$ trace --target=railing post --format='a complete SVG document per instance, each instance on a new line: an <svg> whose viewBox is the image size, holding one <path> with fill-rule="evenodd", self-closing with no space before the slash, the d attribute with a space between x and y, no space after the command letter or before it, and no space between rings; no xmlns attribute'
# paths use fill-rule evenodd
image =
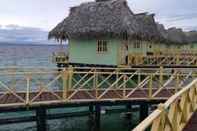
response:
<svg viewBox="0 0 197 131"><path fill-rule="evenodd" d="M98 94L99 96L98 91L98 73L96 72L96 68L94 71L94 83L93 81L94 86L93 84L95 91L95 98L97 101L98 97Z"/></svg>
<svg viewBox="0 0 197 131"><path fill-rule="evenodd" d="M30 75L26 76L27 85L26 90L26 100L25 104L28 105L30 104L30 76L28 76Z"/></svg>
<svg viewBox="0 0 197 131"><path fill-rule="evenodd" d="M180 58L178 53L176 56L176 64L177 66L180 62Z"/></svg>
<svg viewBox="0 0 197 131"><path fill-rule="evenodd" d="M141 75L139 71L138 74L138 86L141 82Z"/></svg>
<svg viewBox="0 0 197 131"><path fill-rule="evenodd" d="M69 77L68 73L68 69L64 69L62 73L64 74L62 74L63 86L63 101L66 101L68 97L68 77Z"/></svg>
<svg viewBox="0 0 197 131"><path fill-rule="evenodd" d="M16 69L13 69L12 72L13 72L12 77L13 81L12 79L12 89L15 93L16 91L16 76L17 78L16 73Z"/></svg>
<svg viewBox="0 0 197 131"><path fill-rule="evenodd" d="M72 88L72 84L73 72L73 67L71 66L69 66L68 72L69 74L68 75L69 79L68 90Z"/></svg>
<svg viewBox="0 0 197 131"><path fill-rule="evenodd" d="M153 86L153 82L152 78L153 80L153 75L151 74L150 76L148 88L149 98L152 98L152 91Z"/></svg>
<svg viewBox="0 0 197 131"><path fill-rule="evenodd" d="M123 83L124 81L123 90L123 99L125 99L126 95L126 90L127 84L126 80L127 82L127 76L125 74L123 78L124 79Z"/></svg>
<svg viewBox="0 0 197 131"><path fill-rule="evenodd" d="M119 69L116 69L116 78L115 82L118 80L119 76ZM119 82L116 83L116 88L118 88L119 84Z"/></svg>
<svg viewBox="0 0 197 131"><path fill-rule="evenodd" d="M153 121L152 130L155 131L160 131L161 130L162 131L164 129L165 125L164 126L165 122L165 111L164 104L160 104L159 103L158 108L161 112L161 115L157 118L159 119L155 119L154 123Z"/></svg>
<svg viewBox="0 0 197 131"><path fill-rule="evenodd" d="M62 73L63 87L63 100L66 101L67 101L69 93L69 89L73 88L72 87L72 83L73 73L73 68L74 67L70 66L69 67L64 69Z"/></svg>
<svg viewBox="0 0 197 131"><path fill-rule="evenodd" d="M180 82L180 78L178 72L176 75L176 84L175 93L178 92Z"/></svg>
<svg viewBox="0 0 197 131"><path fill-rule="evenodd" d="M160 79L160 89L163 85L163 68L164 67L160 66L160 76L159 81Z"/></svg>

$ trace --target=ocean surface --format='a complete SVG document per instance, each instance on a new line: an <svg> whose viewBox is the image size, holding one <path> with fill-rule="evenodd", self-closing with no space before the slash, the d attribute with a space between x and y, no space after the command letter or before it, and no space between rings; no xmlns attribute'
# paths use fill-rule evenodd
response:
<svg viewBox="0 0 197 131"><path fill-rule="evenodd" d="M60 50L60 46L56 45L19 45L15 44L11 45L7 45L1 44L0 47L0 67L11 66L30 67L55 67L55 64L51 62L52 51L53 52Z"/></svg>
<svg viewBox="0 0 197 131"><path fill-rule="evenodd" d="M52 53L61 49L58 45L5 45L1 44L0 47L0 68L15 66L23 68L30 67L47 67L56 68L56 66L52 61L51 57ZM120 107L104 107L101 109L107 112L101 115L101 131L129 131L131 128L127 126L128 122L125 117L124 113L120 111L116 112L111 112L105 110L111 110L112 108L119 109L125 109L125 107L118 106ZM88 126L89 121L88 116L84 116L86 117L78 117L66 118L59 120L53 120L47 121L49 131L89 131L89 124ZM0 131L36 131L36 125L35 121L30 123L14 124L0 126ZM23 116L34 115L34 112L14 112L12 113L0 113L0 118L6 118ZM85 107L81 108L66 108L55 110L48 110L49 113L60 112L71 112L84 111L88 111L88 108ZM139 113L135 112L131 115L133 116L131 122L131 123L135 124L137 120L136 119ZM66 46L64 50L66 51Z"/></svg>

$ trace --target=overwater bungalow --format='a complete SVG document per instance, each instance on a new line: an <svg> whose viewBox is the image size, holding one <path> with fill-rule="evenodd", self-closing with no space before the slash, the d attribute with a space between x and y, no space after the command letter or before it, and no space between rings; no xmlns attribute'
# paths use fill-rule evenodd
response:
<svg viewBox="0 0 197 131"><path fill-rule="evenodd" d="M129 53L136 54L145 54L147 51L147 47L151 47L146 42L155 40L159 38L159 33L156 27L156 24L154 20L154 15L150 15L146 13L140 14L134 14L130 9L128 5L126 0L97 0L93 2L84 3L78 6L71 8L69 16L56 26L49 34L49 38L54 38L58 40L69 40L69 63L79 64L81 63L85 64L100 65L124 65L128 63L128 57Z"/></svg>
<svg viewBox="0 0 197 131"><path fill-rule="evenodd" d="M179 49L189 49L187 37L194 34L190 32L186 34L182 29L172 28L166 30L162 24L155 23L154 14L142 13L136 14L130 9L126 0L97 0L92 2L83 3L70 9L70 14L52 30L49 34L49 39L53 38L59 41L68 41L68 49L69 53L68 58L68 63L75 65L102 66L128 66L134 63L137 64L143 64L143 58L147 56L168 55L172 55L175 51L174 49L178 49L176 52L183 51Z"/></svg>

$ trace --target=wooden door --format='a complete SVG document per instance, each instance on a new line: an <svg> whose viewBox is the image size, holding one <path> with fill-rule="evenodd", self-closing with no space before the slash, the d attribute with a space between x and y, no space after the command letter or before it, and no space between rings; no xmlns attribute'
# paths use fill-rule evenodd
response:
<svg viewBox="0 0 197 131"><path fill-rule="evenodd" d="M128 63L128 41L123 41L121 42L120 51L120 56L119 54L120 58L120 64L123 65L127 65Z"/></svg>

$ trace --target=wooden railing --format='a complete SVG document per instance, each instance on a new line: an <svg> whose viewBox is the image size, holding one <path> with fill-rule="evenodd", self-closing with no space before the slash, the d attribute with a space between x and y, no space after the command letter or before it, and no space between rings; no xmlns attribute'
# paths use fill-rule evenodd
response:
<svg viewBox="0 0 197 131"><path fill-rule="evenodd" d="M191 71L187 69L165 69L161 67L156 69L140 68L87 68L89 67L79 68L69 67L67 68L62 68L60 72L56 69L49 69L45 68L35 69L29 68L25 69L17 68L0 68L0 106L17 105L31 105L44 103L75 102L83 101L84 102L90 101L123 100L144 100L148 99L153 100L166 99L170 96L174 94L181 89L182 85L189 82L188 80L195 78L197 75L197 69L194 69ZM7 101L8 96L11 99L15 99L12 101Z"/></svg>
<svg viewBox="0 0 197 131"><path fill-rule="evenodd" d="M69 63L69 59L68 61L69 57L68 54L67 54L64 52L54 52L52 55L52 62L55 63L60 64L58 63L62 64L66 64Z"/></svg>
<svg viewBox="0 0 197 131"><path fill-rule="evenodd" d="M155 65L160 66L169 65L167 66L172 65L176 65L193 66L197 66L197 56L195 55L182 55L178 54L170 55L165 54L161 55L155 55L145 56L142 54L129 54L128 57L128 63L126 64L131 65Z"/></svg>
<svg viewBox="0 0 197 131"><path fill-rule="evenodd" d="M132 131L146 131L144 130L149 129L152 131L179 131L183 130L183 129L191 117L194 112L196 111L197 107L197 79L195 79L195 80L181 90L171 97L163 104L159 104L158 109L157 109L153 112Z"/></svg>

